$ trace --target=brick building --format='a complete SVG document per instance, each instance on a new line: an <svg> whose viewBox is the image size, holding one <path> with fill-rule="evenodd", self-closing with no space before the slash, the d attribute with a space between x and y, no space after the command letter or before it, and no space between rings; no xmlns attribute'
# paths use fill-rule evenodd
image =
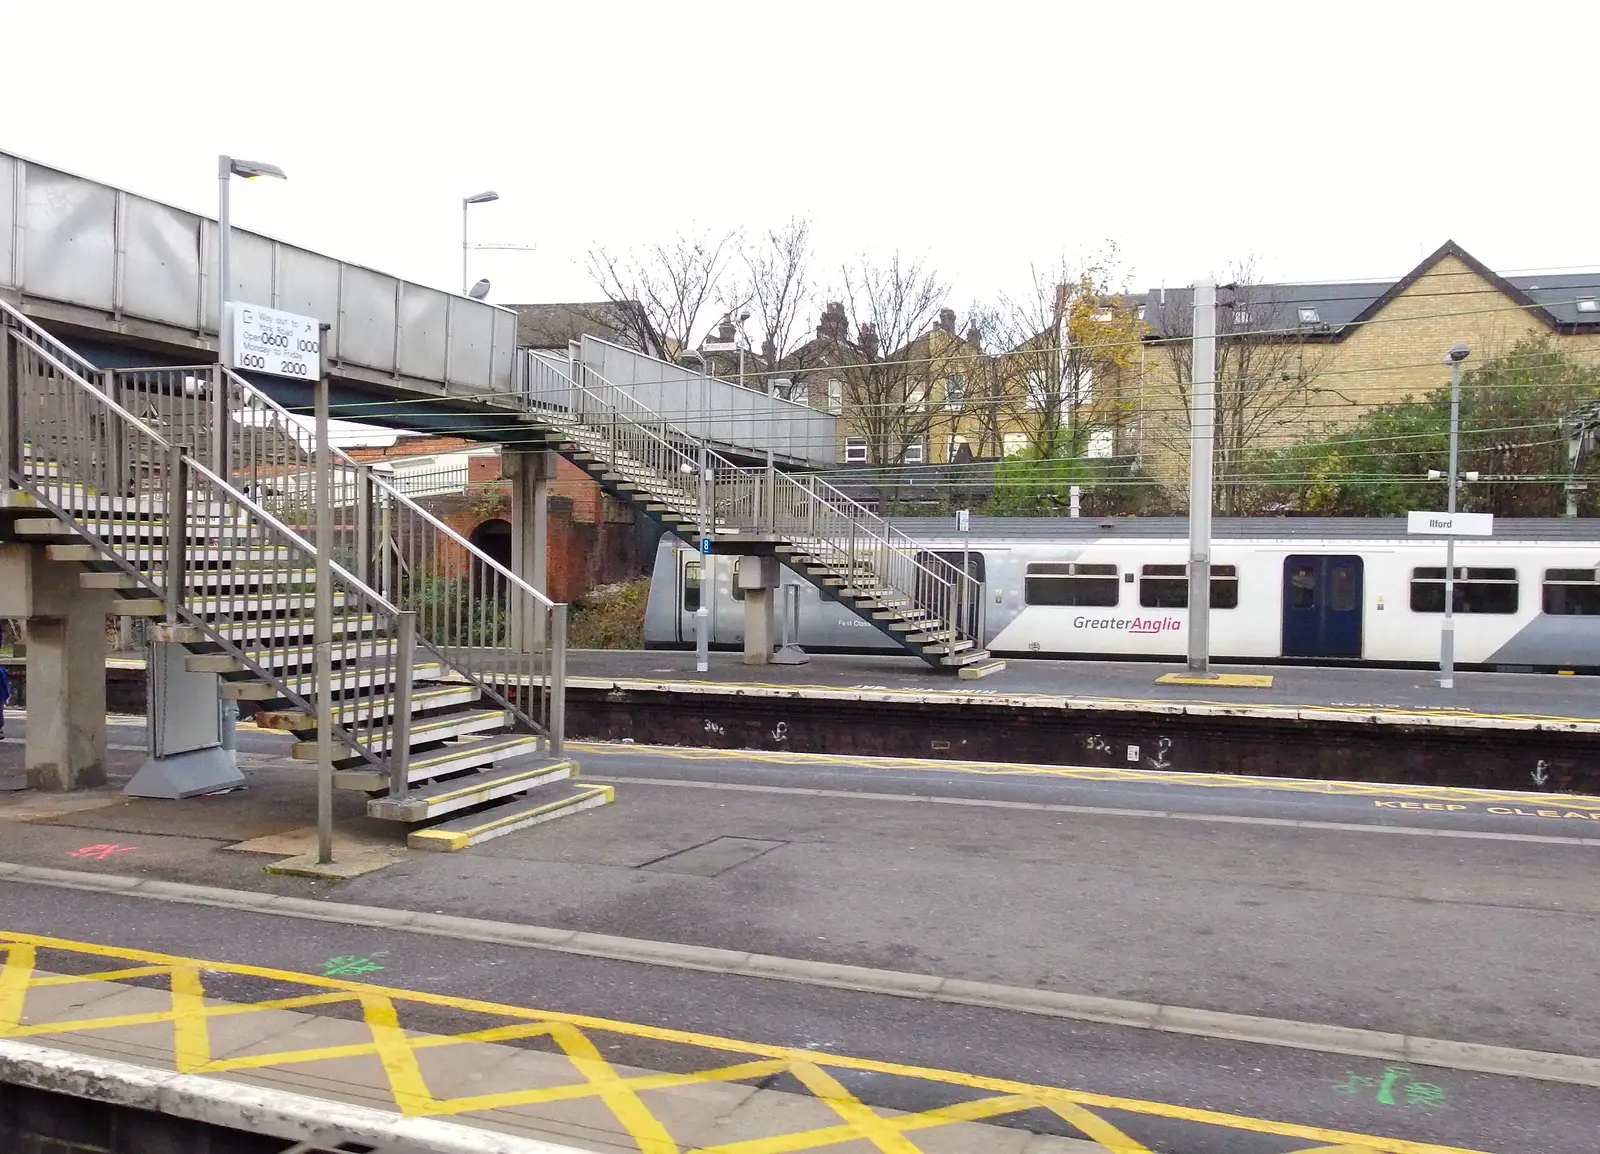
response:
<svg viewBox="0 0 1600 1154"><path fill-rule="evenodd" d="M1399 280L1388 282L1262 284L1218 289L1218 475L1239 452L1280 446L1326 430L1346 426L1377 405L1420 397L1449 383L1444 356L1454 343L1471 345L1470 369L1507 352L1520 340L1542 335L1567 354L1600 353L1600 273L1500 276L1453 242L1447 242ZM1109 383L1117 398L1117 451L1137 454L1145 474L1170 485L1187 481L1188 339L1191 333L1192 298L1186 289L1153 291L1133 297L1149 330L1135 363Z"/></svg>
<svg viewBox="0 0 1600 1154"><path fill-rule="evenodd" d="M463 536L502 562L509 563L511 554L510 483L502 473L500 447L447 436L403 436L391 447L349 449L351 457L388 471L394 484ZM649 571L660 529L608 495L580 468L558 457L556 477L549 486L547 557L547 594L556 601L573 602L596 586L634 579Z"/></svg>

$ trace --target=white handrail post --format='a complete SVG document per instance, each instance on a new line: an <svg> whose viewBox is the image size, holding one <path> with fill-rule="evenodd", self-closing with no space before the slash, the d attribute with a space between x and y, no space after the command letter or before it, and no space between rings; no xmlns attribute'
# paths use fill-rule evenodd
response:
<svg viewBox="0 0 1600 1154"><path fill-rule="evenodd" d="M313 642L314 646L318 757L317 798L318 862L324 864L333 861L332 617L332 558L333 541L329 414L329 378L326 370L314 386L316 503L315 510L316 558Z"/></svg>

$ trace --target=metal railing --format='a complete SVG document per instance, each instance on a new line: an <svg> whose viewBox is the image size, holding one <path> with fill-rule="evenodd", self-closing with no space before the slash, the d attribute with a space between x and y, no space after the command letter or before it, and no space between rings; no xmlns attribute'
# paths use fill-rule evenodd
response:
<svg viewBox="0 0 1600 1154"><path fill-rule="evenodd" d="M308 624L314 615L315 444L312 432L250 383L216 366L100 373L14 309L0 303L0 470L164 601L169 623L194 625L301 708L310 712L316 649ZM327 509L334 527L333 728L336 742L388 772L393 793L405 790L414 648L424 648L544 737L554 754L563 744L566 606L551 601L380 476L336 449Z"/></svg>
<svg viewBox="0 0 1600 1154"><path fill-rule="evenodd" d="M926 623L916 634L953 648L964 640L979 645L972 582L961 566L935 554L842 491L814 477L736 465L716 453L706 451L708 527L713 531L761 534L804 546L839 573L844 587L855 592L875 591L924 611ZM582 449L602 459L612 471L650 496L692 515L699 511L701 498L696 478L701 447L691 436L586 365L577 365L578 379L545 358L529 358L527 402Z"/></svg>

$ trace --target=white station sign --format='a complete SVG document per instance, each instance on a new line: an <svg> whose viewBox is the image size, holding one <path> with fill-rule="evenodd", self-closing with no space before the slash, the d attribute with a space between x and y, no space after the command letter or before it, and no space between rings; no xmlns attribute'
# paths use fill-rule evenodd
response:
<svg viewBox="0 0 1600 1154"><path fill-rule="evenodd" d="M311 381L321 377L320 346L320 325L317 319L245 303L229 302L232 336L230 364L232 368Z"/></svg>
<svg viewBox="0 0 1600 1154"><path fill-rule="evenodd" d="M1453 513L1409 511L1407 533L1412 534L1450 537L1461 536L1492 536L1494 515L1485 513Z"/></svg>

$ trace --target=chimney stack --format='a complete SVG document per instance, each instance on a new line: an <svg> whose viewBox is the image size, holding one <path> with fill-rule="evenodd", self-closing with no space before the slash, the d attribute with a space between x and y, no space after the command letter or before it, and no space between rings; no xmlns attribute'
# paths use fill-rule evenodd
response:
<svg viewBox="0 0 1600 1154"><path fill-rule="evenodd" d="M981 331L976 323L970 324L965 337L966 342L976 350L981 353L983 349L983 337Z"/></svg>
<svg viewBox="0 0 1600 1154"><path fill-rule="evenodd" d="M868 323L860 326L858 344L867 361L876 360L879 347L879 339L872 324Z"/></svg>
<svg viewBox="0 0 1600 1154"><path fill-rule="evenodd" d="M953 309L944 308L939 311L938 327L951 336L955 336L955 327L956 315Z"/></svg>

